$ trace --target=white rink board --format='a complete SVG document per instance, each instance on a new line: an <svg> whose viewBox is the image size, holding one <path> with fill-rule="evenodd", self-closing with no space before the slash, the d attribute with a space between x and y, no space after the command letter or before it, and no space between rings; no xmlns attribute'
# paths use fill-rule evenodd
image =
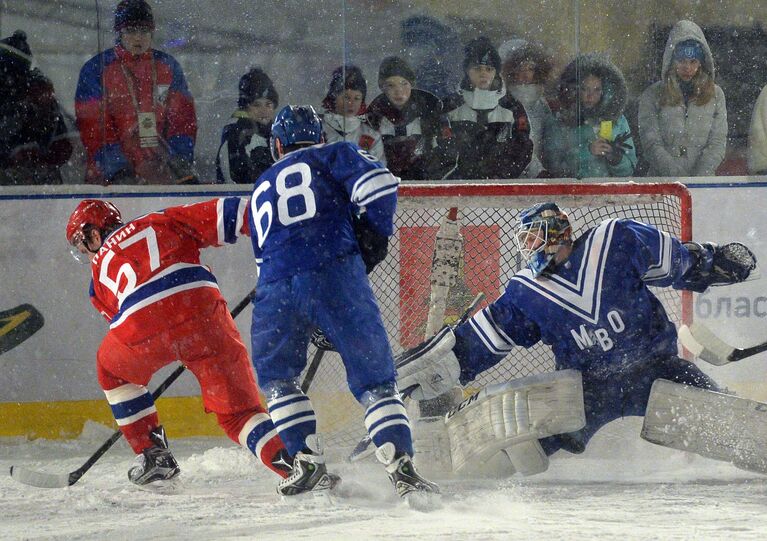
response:
<svg viewBox="0 0 767 541"><path fill-rule="evenodd" d="M0 381L0 401L11 402L99 399L103 396L95 380L95 352L107 325L91 306L88 297L89 269L78 265L70 256L64 234L67 218L81 198L102 197L114 200L126 219L166 207L198 201L225 194L247 194L247 186L219 187L191 187L182 192L169 187L132 187L125 189L84 186L48 188L45 192L36 188L3 188L0 193L0 267L4 281L0 293L0 312L25 303L34 305L45 317L45 326L25 342L0 356L0 363L4 376ZM767 265L767 223L762 201L767 197L767 184L715 184L722 179L696 179L689 187L693 198L693 227L695 240L724 243L738 239L751 247L759 259ZM203 262L211 267L231 308L255 285L255 269L249 239L241 239L237 244L203 251ZM726 367L702 367L720 382L751 398L767 400L767 354ZM712 326L720 336L741 348L765 340L767 319L752 313L748 318L712 314L698 321ZM718 288L704 297L714 303L722 296L755 300L766 295L765 280L760 280L725 288ZM170 397L198 394L197 382L187 374L167 392ZM244 341L249 348L250 314L248 309L236 320ZM167 369L155 377L156 382L167 374Z"/></svg>

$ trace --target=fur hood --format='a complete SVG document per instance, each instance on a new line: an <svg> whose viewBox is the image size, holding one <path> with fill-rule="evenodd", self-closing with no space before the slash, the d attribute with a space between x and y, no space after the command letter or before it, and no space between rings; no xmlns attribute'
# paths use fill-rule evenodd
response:
<svg viewBox="0 0 767 541"><path fill-rule="evenodd" d="M621 70L605 56L600 54L592 53L579 56L569 64L568 64L560 76L558 87L559 98L563 113L570 112L572 114L576 111L580 81L591 74L600 77L602 81L602 99L596 108L593 116L601 120L616 120L623 114L627 100L627 85Z"/></svg>
<svg viewBox="0 0 767 541"><path fill-rule="evenodd" d="M677 44L687 40L694 40L700 43L703 49L705 58L702 67L715 81L715 70L712 53L701 28L694 22L687 20L681 20L674 25L671 30L664 50L662 62L662 77L664 80L670 68L671 69L673 52Z"/></svg>

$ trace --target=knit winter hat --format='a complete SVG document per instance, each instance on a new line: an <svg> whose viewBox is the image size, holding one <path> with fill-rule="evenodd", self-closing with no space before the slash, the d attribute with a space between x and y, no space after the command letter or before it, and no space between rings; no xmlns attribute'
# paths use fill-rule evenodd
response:
<svg viewBox="0 0 767 541"><path fill-rule="evenodd" d="M351 65L337 67L332 74L328 91L322 103L323 107L330 112L335 109L335 97L346 89L359 91L362 95L362 101L365 102L367 88L367 84L362 71L358 66Z"/></svg>
<svg viewBox="0 0 767 541"><path fill-rule="evenodd" d="M384 81L388 78L394 76L398 76L402 77L414 85L416 78L415 73L413 70L405 60L396 56L389 56L383 60L379 68L378 82L379 88L383 89Z"/></svg>
<svg viewBox="0 0 767 541"><path fill-rule="evenodd" d="M697 60L703 64L705 56L702 45L696 39L688 39L677 44L674 49L672 59L674 60L693 59Z"/></svg>
<svg viewBox="0 0 767 541"><path fill-rule="evenodd" d="M238 108L244 108L261 98L265 98L270 100L276 108L279 100L277 92L270 77L259 67L254 67L241 77L238 88L239 88Z"/></svg>
<svg viewBox="0 0 767 541"><path fill-rule="evenodd" d="M130 27L143 27L154 31L155 25L152 10L148 3L144 0L122 0L117 6L115 10L115 16L113 30L117 32Z"/></svg>
<svg viewBox="0 0 767 541"><path fill-rule="evenodd" d="M30 69L32 61L32 54L29 46L27 42L26 34L20 30L16 30L10 37L0 40L0 71L7 73L23 73Z"/></svg>
<svg viewBox="0 0 767 541"><path fill-rule="evenodd" d="M472 65L485 65L493 67L499 73L501 66L501 59L497 50L489 39L485 37L478 37L466 44L464 51L464 60L463 67L466 72Z"/></svg>

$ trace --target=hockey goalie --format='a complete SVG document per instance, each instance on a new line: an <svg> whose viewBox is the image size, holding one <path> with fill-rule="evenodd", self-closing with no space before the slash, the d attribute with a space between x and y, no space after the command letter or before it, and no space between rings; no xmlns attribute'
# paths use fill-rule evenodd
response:
<svg viewBox="0 0 767 541"><path fill-rule="evenodd" d="M456 474L491 470L530 475L546 470L549 456L558 450L582 454L594 433L607 423L623 416L646 416L642 436L652 442L732 462L743 468L767 473L767 415L767 405L723 394L718 384L695 365L677 356L677 331L648 285L703 292L709 287L739 283L756 274L756 258L743 244L684 243L653 226L627 219L610 219L574 238L568 216L554 203L541 203L522 212L516 240L527 266L511 278L502 296L455 328L443 327L435 336L402 355L397 364L399 389L416 400L432 399L459 383L465 385L505 358L514 347L528 348L541 341L553 349L557 371L483 388L432 426L422 422L417 440L440 448L440 437L449 441L451 467Z"/></svg>

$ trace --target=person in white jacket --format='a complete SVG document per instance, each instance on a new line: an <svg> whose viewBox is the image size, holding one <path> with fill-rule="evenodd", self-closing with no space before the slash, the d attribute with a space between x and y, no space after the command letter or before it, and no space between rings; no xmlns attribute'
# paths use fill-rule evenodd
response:
<svg viewBox="0 0 767 541"><path fill-rule="evenodd" d="M727 135L727 118L725 96L721 88L715 84L715 71L713 59L708 43L700 27L692 21L683 20L676 23L671 31L663 54L661 80L648 87L640 96L638 120L644 161L649 165L648 176L712 176L725 157Z"/></svg>
<svg viewBox="0 0 767 541"><path fill-rule="evenodd" d="M749 133L748 150L748 170L750 174L757 175L767 175L767 85L765 85L757 99L753 111Z"/></svg>

